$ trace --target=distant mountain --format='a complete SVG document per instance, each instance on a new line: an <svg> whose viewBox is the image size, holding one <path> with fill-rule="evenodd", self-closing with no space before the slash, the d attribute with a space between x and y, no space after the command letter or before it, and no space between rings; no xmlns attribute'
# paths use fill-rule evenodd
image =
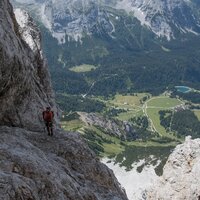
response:
<svg viewBox="0 0 200 200"><path fill-rule="evenodd" d="M24 4L28 6L35 6L39 16L45 27L49 29L54 37L58 39L60 43L65 43L66 38L65 36L75 39L76 41L82 38L85 33L89 35L99 31L101 28L105 29L108 34L112 35L115 31L115 25L112 18L113 15L110 9L120 10L124 10L138 19L142 25L145 25L157 35L165 37L169 40L176 36L176 31L183 33L190 32L194 34L200 34L200 15L199 17L200 3L196 0L149 0L151 1L143 0L116 0L112 1L100 0L60 0L56 1L48 0L31 0L27 1L21 0L15 0L16 2Z"/></svg>
<svg viewBox="0 0 200 200"><path fill-rule="evenodd" d="M134 16L139 20L140 20L141 24L145 25L150 28L153 32L159 36L165 36L169 40L176 37L176 31L183 33L192 32L190 33L199 34L200 32L200 17L199 13L200 7L200 3L195 0L123 0L118 2L117 8L122 8L129 12L132 11Z"/></svg>
<svg viewBox="0 0 200 200"><path fill-rule="evenodd" d="M16 7L25 7L39 23L43 35L44 41L43 45L51 70L54 86L57 92L66 92L72 94L81 94L89 92L89 94L102 95L112 94L116 92L125 92L146 91L159 93L166 88L178 84L186 84L194 87L198 87L200 80L199 60L198 60L200 48L198 44L200 41L200 3L196 0L135 0L114 0L110 1L106 0L59 0L55 1L51 0L32 0L28 1L20 0L13 0ZM91 70L77 73L70 69L73 67L82 65L87 64L94 66Z"/></svg>

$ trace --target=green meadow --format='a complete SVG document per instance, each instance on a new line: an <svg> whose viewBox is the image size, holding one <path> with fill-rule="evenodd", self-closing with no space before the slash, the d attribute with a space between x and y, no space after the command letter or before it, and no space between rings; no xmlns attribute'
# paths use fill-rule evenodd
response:
<svg viewBox="0 0 200 200"><path fill-rule="evenodd" d="M159 96L151 99L146 103L147 107L146 111L149 119L151 120L152 124L152 125L155 129L155 131L159 133L161 136L172 137L171 134L167 133L165 128L160 124L160 118L159 111L164 110L172 110L177 106L181 105L183 102L182 103L179 99L173 98L171 98L167 96Z"/></svg>
<svg viewBox="0 0 200 200"><path fill-rule="evenodd" d="M96 69L97 68L93 65L82 64L84 65L76 66L75 66L69 69L69 70L77 73L88 72Z"/></svg>
<svg viewBox="0 0 200 200"><path fill-rule="evenodd" d="M178 105L181 105L182 103L181 101L175 98L171 98L166 96L157 96L159 97L155 97L151 99L147 102L147 106L149 107L162 108L167 109L172 108Z"/></svg>

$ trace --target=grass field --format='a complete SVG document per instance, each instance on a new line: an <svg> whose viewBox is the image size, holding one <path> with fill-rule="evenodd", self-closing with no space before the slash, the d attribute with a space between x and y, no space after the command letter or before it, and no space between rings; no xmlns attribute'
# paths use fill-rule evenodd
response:
<svg viewBox="0 0 200 200"><path fill-rule="evenodd" d="M160 120L159 111L162 109L156 108L148 108L147 110L148 116L152 121L154 126L155 126L156 131L160 134L164 136L168 135L166 132L165 128L164 127L160 125Z"/></svg>
<svg viewBox="0 0 200 200"><path fill-rule="evenodd" d="M116 95L114 99L110 100L107 102L107 106L113 106L119 109L124 109L128 111L126 112L120 113L117 117L117 119L124 121L128 121L130 119L134 117L138 117L144 115L142 108L141 100L146 96L150 94L144 93L140 93L134 96L129 95L125 96L121 95ZM160 125L160 117L158 112L161 110L173 109L176 105L181 105L182 103L180 100L166 96L157 96L159 97L154 97L148 100L147 101L147 114L149 118L156 130L160 135L172 137L166 131L164 127Z"/></svg>
<svg viewBox="0 0 200 200"><path fill-rule="evenodd" d="M86 125L85 124L85 123L78 119L76 120L66 121L62 122L62 124L61 125L64 130L69 131L77 131Z"/></svg>
<svg viewBox="0 0 200 200"><path fill-rule="evenodd" d="M143 93L139 93L135 95L116 95L114 98L114 99L107 101L106 105L108 106L106 107L114 107L120 109L125 109L126 111L119 114L118 115L116 118L123 121L127 121L132 118L134 117L138 117L142 115L143 115L142 109L142 105L141 102L142 98L150 94Z"/></svg>
<svg viewBox="0 0 200 200"><path fill-rule="evenodd" d="M124 146L120 145L120 139L119 139L116 137L111 136L102 132L102 131L97 128L93 126L88 126L87 129L93 130L96 134L97 138L99 136L108 140L112 141L114 143L109 144L104 142L103 141L102 146L104 149L104 153L101 154L101 156L105 156L116 155L123 151L124 150Z"/></svg>
<svg viewBox="0 0 200 200"><path fill-rule="evenodd" d="M130 142L126 141L123 141L123 145L119 138L111 136L103 132L99 129L94 126L88 126L80 120L79 119L68 121L66 121L62 122L62 127L67 131L71 131L78 132L84 135L86 130L90 129L90 130L94 131L95 137L98 138L103 138L109 140L107 141L112 141L111 143L107 143L103 141L101 145L105 151L100 154L101 157L105 157L117 155L125 150L125 145L132 146L148 147L155 146L174 146L178 143L174 142L172 142L164 144L156 143L158 142L149 141L145 142L139 141L134 141ZM99 143L97 142L96 142L97 144ZM151 109L154 110L156 109Z"/></svg>
<svg viewBox="0 0 200 200"><path fill-rule="evenodd" d="M154 126L156 130L160 135L170 137L172 136L168 133L166 131L164 127L160 125L160 118L159 111L161 110L165 110L172 109L176 106L181 105L182 103L180 100L173 98L162 96L154 98L153 98L148 101L147 104L147 114L150 119L151 119Z"/></svg>
<svg viewBox="0 0 200 200"><path fill-rule="evenodd" d="M154 107L169 108L174 107L183 103L179 100L174 98L166 97L162 96L164 97L159 97L150 99L147 104L148 107Z"/></svg>
<svg viewBox="0 0 200 200"><path fill-rule="evenodd" d="M139 106L141 105L140 100L144 97L148 95L149 94L143 93L138 93L137 96L127 95L128 96L120 95L116 95L114 99L108 102L111 104L113 104L120 107L124 107L122 106L128 107L130 108Z"/></svg>
<svg viewBox="0 0 200 200"><path fill-rule="evenodd" d="M79 73L84 72L88 72L92 70L95 70L97 68L93 65L89 65L83 64L84 65L76 66L75 66L69 69L71 71Z"/></svg>
<svg viewBox="0 0 200 200"><path fill-rule="evenodd" d="M78 132L82 134L84 134L85 128L92 130L97 134L97 138L98 136L98 135L108 140L110 140L114 143L109 144L105 143L103 143L104 152L102 156L116 155L117 154L124 150L124 148L121 144L120 146L120 140L118 138L114 137L111 136L100 131L100 130L93 126L86 126L86 124L80 120L72 120L70 121L66 121L62 122L62 128L67 131L73 131Z"/></svg>
<svg viewBox="0 0 200 200"><path fill-rule="evenodd" d="M138 117L143 115L142 109L136 109L131 111L120 113L116 118L123 121L127 121L132 118L134 117Z"/></svg>
<svg viewBox="0 0 200 200"><path fill-rule="evenodd" d="M104 152L102 156L105 156L116 155L120 153L124 150L124 147L118 143L116 144L107 144L105 143L103 144Z"/></svg>

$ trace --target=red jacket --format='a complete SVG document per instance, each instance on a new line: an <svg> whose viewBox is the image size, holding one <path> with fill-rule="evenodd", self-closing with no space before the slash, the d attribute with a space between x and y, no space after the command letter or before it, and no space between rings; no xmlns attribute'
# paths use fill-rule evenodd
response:
<svg viewBox="0 0 200 200"><path fill-rule="evenodd" d="M47 122L52 122L54 117L54 115L53 111L43 111L43 120Z"/></svg>

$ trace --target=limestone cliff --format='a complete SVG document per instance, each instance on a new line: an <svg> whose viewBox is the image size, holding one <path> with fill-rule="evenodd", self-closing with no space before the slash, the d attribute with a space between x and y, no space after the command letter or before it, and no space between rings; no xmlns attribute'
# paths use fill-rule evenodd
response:
<svg viewBox="0 0 200 200"><path fill-rule="evenodd" d="M56 111L52 90L51 88L49 74L45 63L41 56L40 52L38 51L33 52L29 45L24 41L11 6L9 2L5 0L0 0L0 17L1 21L0 26L0 125L7 125L11 126L24 127L30 130L41 130L42 126L41 113L44 108L49 105Z"/></svg>
<svg viewBox="0 0 200 200"><path fill-rule="evenodd" d="M200 178L199 180L200 174L200 139L191 140L191 138L187 136L185 143L177 146L174 151L170 156L164 168L164 171L162 176L159 180L146 194L144 199L151 200L159 199L162 200L183 200L181 199L190 200L196 200L200 199Z"/></svg>
<svg viewBox="0 0 200 200"><path fill-rule="evenodd" d="M22 12L16 14L23 14L25 24L21 23L22 18L18 18L19 26L16 20L12 7L7 0L1 0L0 3L0 199L5 200L20 200L18 199L30 200L127 200L126 194L120 187L118 182L111 171L105 165L101 164L79 135L74 133L67 133L60 131L56 131L53 137L48 137L44 131L41 116L41 111L48 105L52 106L57 115L57 110L54 101L54 96L51 87L51 83L47 67L42 55L39 41L40 37L35 26L34 22L30 22L29 16Z"/></svg>

